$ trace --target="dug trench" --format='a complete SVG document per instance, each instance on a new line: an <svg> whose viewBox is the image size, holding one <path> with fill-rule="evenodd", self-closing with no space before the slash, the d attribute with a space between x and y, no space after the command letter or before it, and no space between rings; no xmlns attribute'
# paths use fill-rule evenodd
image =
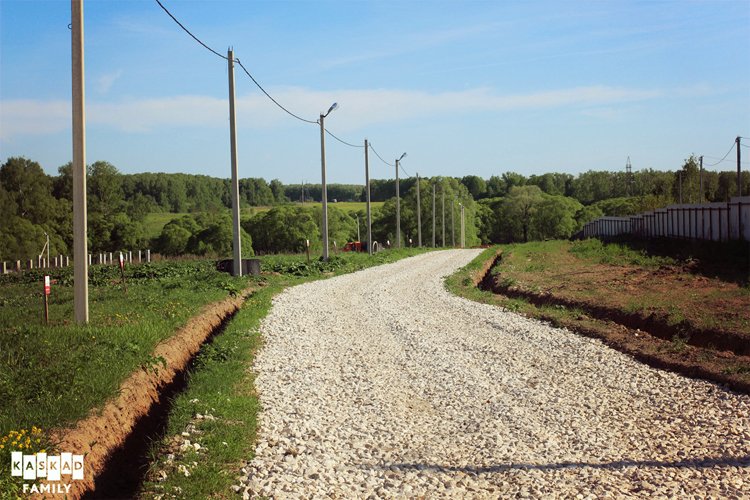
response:
<svg viewBox="0 0 750 500"><path fill-rule="evenodd" d="M185 389L189 373L200 351L224 330L252 291L248 289L237 296L207 306L171 337L156 346L152 354L153 363L134 372L121 384L117 396L101 409L93 410L88 417L76 423L74 427L55 431L52 438L59 450L73 450L85 456L85 469L84 480L71 482L70 498L106 499L134 498L146 474L149 463L147 454L151 443L163 437L172 403L176 395Z"/></svg>
<svg viewBox="0 0 750 500"><path fill-rule="evenodd" d="M520 299L536 307L533 316L590 337L598 338L614 349L621 351L652 367L670 370L694 378L699 378L725 385L734 390L750 394L750 378L736 372L736 366L750 366L750 343L746 335L717 329L700 329L686 321L672 325L656 314L642 315L549 293L539 293L504 284L501 274L493 274L493 269L502 262L503 256L500 250L494 257L488 260L475 277L475 285L482 290L491 292L499 296ZM562 318L544 312L545 306L581 311L581 315L576 318Z"/></svg>

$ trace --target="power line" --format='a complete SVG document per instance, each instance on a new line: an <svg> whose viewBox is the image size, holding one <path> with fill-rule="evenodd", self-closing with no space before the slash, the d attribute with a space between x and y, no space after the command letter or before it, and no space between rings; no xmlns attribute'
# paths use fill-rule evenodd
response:
<svg viewBox="0 0 750 500"><path fill-rule="evenodd" d="M312 124L317 124L319 121L308 120L297 115L289 110L283 106L270 95L259 83L250 73L241 62L238 57L235 60L237 63L258 88L275 104L281 109L291 116L301 121Z"/></svg>
<svg viewBox="0 0 750 500"><path fill-rule="evenodd" d="M712 164L706 165L704 166L707 167L711 167L723 162L731 152L734 148L736 144L737 143L733 142L731 147L730 148L727 152L722 159Z"/></svg>
<svg viewBox="0 0 750 500"><path fill-rule="evenodd" d="M291 116L301 121L312 124L317 124L318 121L308 120L297 115L286 108L270 95L251 74L241 62L239 58L235 58L233 62L236 62L259 89L275 104L281 109ZM217 56L225 60L229 59L217 51L210 47L191 32L162 4L160 0L155 0L158 5L164 10L175 23L199 44Z"/></svg>
<svg viewBox="0 0 750 500"><path fill-rule="evenodd" d="M364 148L364 145L359 145L350 143L343 140L338 137L331 132L327 129L325 129L325 132L332 137L343 144L344 144L351 147L358 148Z"/></svg>
<svg viewBox="0 0 750 500"><path fill-rule="evenodd" d="M395 166L395 165L388 162L381 157L373 147L371 142L370 144L369 142L369 147L377 157L378 158L385 164L389 166Z"/></svg>
<svg viewBox="0 0 750 500"><path fill-rule="evenodd" d="M185 27L159 0L155 0L158 5L171 17L174 22L178 25L190 36L197 42L205 48L222 59L227 60L227 57L218 52L210 47L202 41Z"/></svg>
<svg viewBox="0 0 750 500"><path fill-rule="evenodd" d="M401 162L399 162L399 166L400 170L404 173L409 177L411 177L411 174L410 174L405 170L401 164Z"/></svg>

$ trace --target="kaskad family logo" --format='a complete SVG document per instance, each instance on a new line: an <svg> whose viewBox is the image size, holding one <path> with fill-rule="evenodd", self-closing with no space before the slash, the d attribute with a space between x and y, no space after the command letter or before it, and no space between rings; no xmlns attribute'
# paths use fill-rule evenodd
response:
<svg viewBox="0 0 750 500"><path fill-rule="evenodd" d="M84 456L70 453L61 453L57 455L49 455L45 453L39 453L28 455L18 452L11 452L11 476L20 477L25 481L35 481L30 484L24 481L23 488L23 493L68 494L72 485L63 481L74 480L84 480Z"/></svg>

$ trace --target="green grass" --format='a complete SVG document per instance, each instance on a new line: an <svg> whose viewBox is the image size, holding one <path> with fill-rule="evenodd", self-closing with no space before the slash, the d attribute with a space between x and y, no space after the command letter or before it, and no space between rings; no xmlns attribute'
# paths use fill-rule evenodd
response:
<svg viewBox="0 0 750 500"><path fill-rule="evenodd" d="M334 203L329 199L329 207L334 207L341 210L352 213L360 211L366 211L366 202L338 202ZM371 204L371 209L373 210L379 208L383 206L384 202L377 202L373 201ZM310 207L320 207L322 203L318 202L308 202L303 206Z"/></svg>
<svg viewBox="0 0 750 500"><path fill-rule="evenodd" d="M596 238L573 242L569 251L578 257L603 264L618 265L636 265L646 267L658 267L662 265L674 265L677 261L671 257L650 255L643 249L635 250L625 245L617 243L606 243Z"/></svg>
<svg viewBox="0 0 750 500"><path fill-rule="evenodd" d="M153 239L159 236L162 230L166 224L173 220L189 214L185 213L152 212L147 214L144 220L144 224L145 234L148 239ZM337 208L346 212L353 213L360 211L366 211L366 202L329 202L329 206ZM258 206L254 207L243 207L241 210L241 217L243 220L248 219L255 215L269 210L274 207L268 206ZM322 203L316 202L309 202L304 204L305 207L320 207ZM373 210L382 206L384 202L371 202L371 207ZM299 202L294 204L302 206Z"/></svg>
<svg viewBox="0 0 750 500"><path fill-rule="evenodd" d="M146 237L150 239L156 238L160 235L163 228L166 224L173 220L189 214L185 213L175 213L153 212L147 214L144 220L144 228L146 233Z"/></svg>
<svg viewBox="0 0 750 500"><path fill-rule="evenodd" d="M273 296L288 286L354 271L375 265L391 262L421 253L426 250L403 249L384 251L372 256L361 253L346 253L331 258L328 263L313 261L308 265L304 255L278 255L262 257L263 271L274 271L253 279L259 287L229 324L225 330L200 352L185 391L175 398L165 437L151 447L152 467L149 481L144 484L139 496L146 499L162 494L166 498L205 498L233 496L230 486L238 483L235 478L245 461L253 456L258 412L260 405L253 388L254 376L250 368L256 349L263 343L257 327L270 309ZM179 451L177 445L184 439L200 443L200 450ZM209 414L216 419L196 419L197 414ZM189 477L180 471L180 466L189 471ZM159 471L163 471L166 477L159 480ZM189 429L191 435L186 437L181 434Z"/></svg>
<svg viewBox="0 0 750 500"><path fill-rule="evenodd" d="M231 292L244 288L245 280L216 272L211 261L196 261L179 263L153 263L127 268L127 295L120 284L119 269L113 266L95 266L91 268L89 293L90 321L86 327L73 324L73 296L71 269L55 270L50 301L50 325L43 324L42 305L42 273L34 272L0 277L0 403L0 438L15 430L39 427L46 431L70 424L87 415L90 409L98 407L116 394L121 382L133 371L153 365L152 351L158 342L169 337L206 304L225 298ZM6 478L10 448L4 447L0 456L0 491Z"/></svg>

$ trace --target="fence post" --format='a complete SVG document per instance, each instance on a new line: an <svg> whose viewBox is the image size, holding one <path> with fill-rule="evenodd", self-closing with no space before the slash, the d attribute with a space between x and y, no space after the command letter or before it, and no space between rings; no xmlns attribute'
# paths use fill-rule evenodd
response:
<svg viewBox="0 0 750 500"><path fill-rule="evenodd" d="M141 263L142 261L142 252L139 248L138 253L138 263Z"/></svg>
<svg viewBox="0 0 750 500"><path fill-rule="evenodd" d="M150 249L147 249L146 252L146 260L147 262L151 262L151 256Z"/></svg>
<svg viewBox="0 0 750 500"><path fill-rule="evenodd" d="M7 274L7 264L4 260L2 263L2 275Z"/></svg>
<svg viewBox="0 0 750 500"><path fill-rule="evenodd" d="M15 263L15 272L20 273L21 271L21 261L19 260L18 259Z"/></svg>

